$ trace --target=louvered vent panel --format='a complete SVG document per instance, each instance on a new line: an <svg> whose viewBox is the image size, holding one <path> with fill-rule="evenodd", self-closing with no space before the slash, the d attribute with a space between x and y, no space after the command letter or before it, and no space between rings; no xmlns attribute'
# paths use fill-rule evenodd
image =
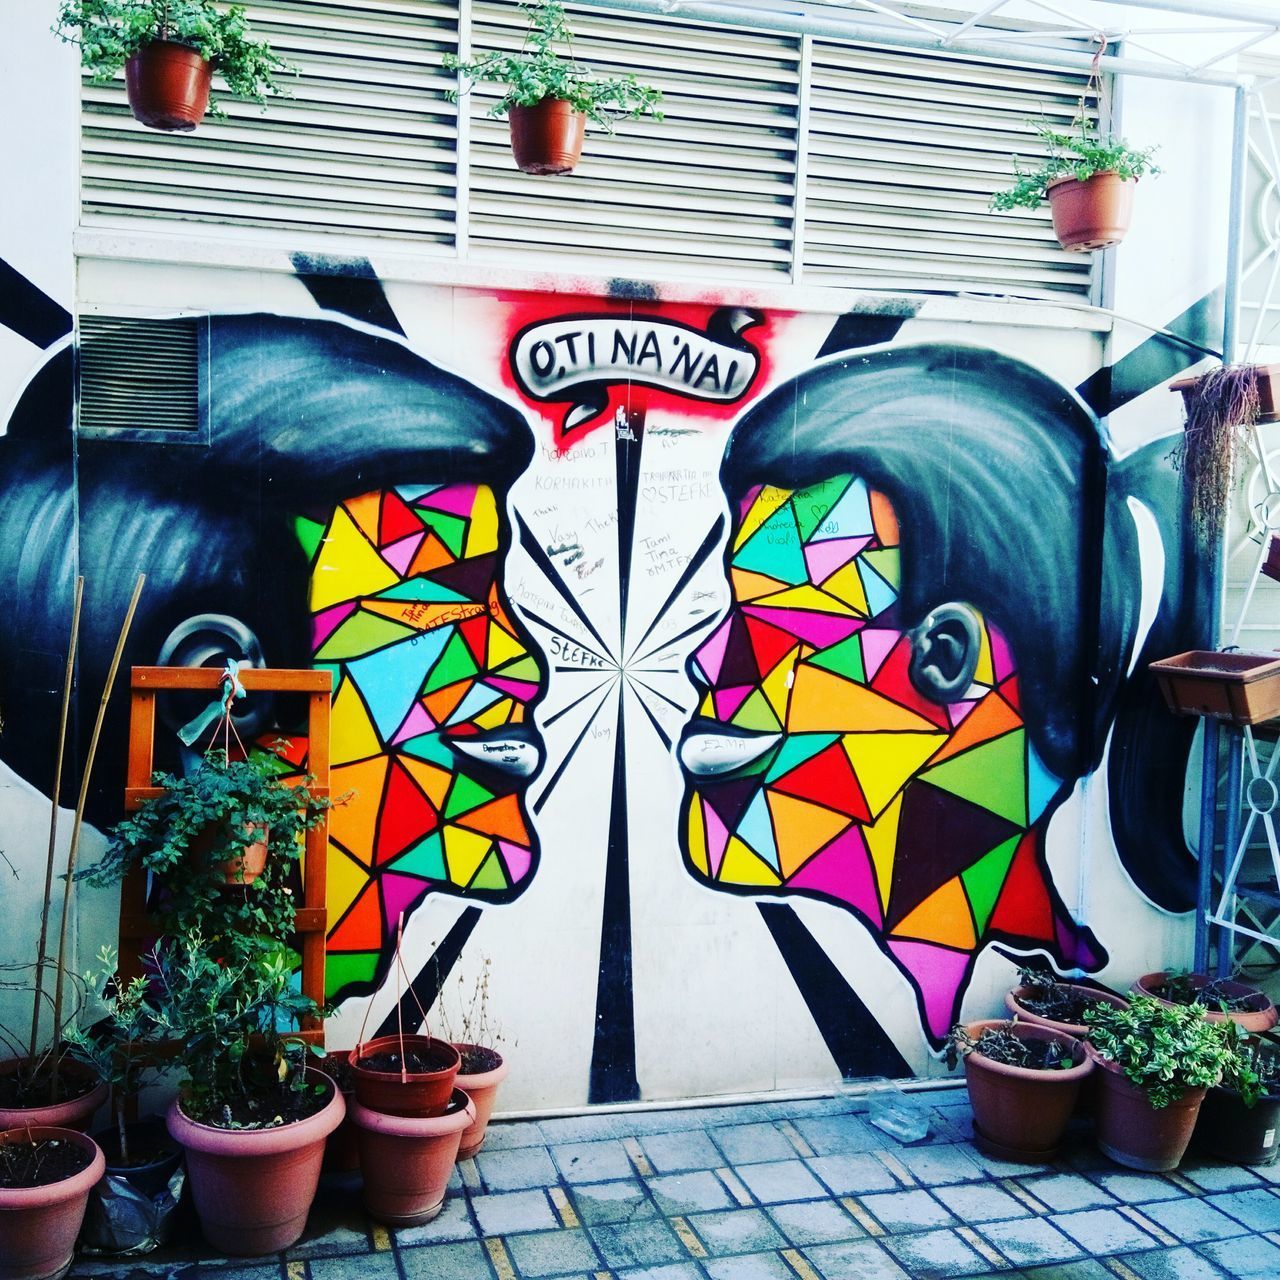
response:
<svg viewBox="0 0 1280 1280"><path fill-rule="evenodd" d="M571 177L535 177L519 173L510 154L507 123L484 115L499 94L493 86L478 86L472 93L470 257L483 261L508 261L532 268L568 258L611 274L660 273L745 280L785 278L790 268L798 114L799 40L725 27L570 8L577 57L602 75L631 73L663 90L665 122L623 122L613 139L589 128L582 162ZM521 15L514 4L484 0L473 5L473 49L518 49L524 36Z"/></svg>
<svg viewBox="0 0 1280 1280"><path fill-rule="evenodd" d="M457 49L458 5L444 0L267 0L246 5L251 24L280 54L301 68L300 77L283 79L293 98L272 100L265 114L254 104L225 98L228 120L208 119L192 134L159 134L132 121L121 81L105 86L84 85L82 195L85 224L176 222L404 238L453 248L456 212L456 108L443 96L454 81L439 67L443 53Z"/></svg>
<svg viewBox="0 0 1280 1280"><path fill-rule="evenodd" d="M1029 121L1044 119L1067 127L1076 112L1085 77L1027 63L995 63L961 55L895 51L864 46L814 42L803 278L806 283L881 288L1010 292L1034 296L1089 293L1092 255L1061 251L1052 232L1048 209L993 215L986 206L992 193L1009 182L1011 153L1037 163L1045 152Z"/></svg>
<svg viewBox="0 0 1280 1280"><path fill-rule="evenodd" d="M121 434L147 438L156 433L198 436L202 430L200 383L200 348L207 331L206 318L155 320L85 314L79 320L79 428L83 435Z"/></svg>

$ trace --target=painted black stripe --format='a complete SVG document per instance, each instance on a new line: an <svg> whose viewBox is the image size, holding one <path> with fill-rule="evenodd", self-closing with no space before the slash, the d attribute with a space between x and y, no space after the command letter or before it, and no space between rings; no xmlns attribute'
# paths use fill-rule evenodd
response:
<svg viewBox="0 0 1280 1280"><path fill-rule="evenodd" d="M72 331L73 323L71 313L46 294L7 262L0 258L0 323L42 349L47 349Z"/></svg>
<svg viewBox="0 0 1280 1280"><path fill-rule="evenodd" d="M521 544L529 554L536 566L586 628L589 633L597 642L604 653L610 652L609 646L590 620L576 597L565 581L520 514L516 512L515 517L519 531Z"/></svg>
<svg viewBox="0 0 1280 1280"><path fill-rule="evenodd" d="M393 1008L378 1028L376 1036L384 1036L396 1033L400 1019L406 1028L413 1028L415 1032L421 1025L420 1004L423 1009L430 1010L481 916L480 907L468 906L463 911L433 954L425 963L413 981L409 990L402 995L397 1009Z"/></svg>
<svg viewBox="0 0 1280 1280"><path fill-rule="evenodd" d="M818 354L819 358L862 347L889 342L895 337L905 321L916 314L923 302L904 300L902 305L909 310L904 314L876 314L853 312L846 313L838 317Z"/></svg>
<svg viewBox="0 0 1280 1280"><path fill-rule="evenodd" d="M625 417L629 431L625 436L619 429L615 429L615 462L618 516L620 645L619 652L626 653L626 634L634 543L634 535L645 428L644 412L628 412Z"/></svg>
<svg viewBox="0 0 1280 1280"><path fill-rule="evenodd" d="M671 749L674 740L665 731L646 702L629 683L628 688L645 714L658 737L666 749Z"/></svg>
<svg viewBox="0 0 1280 1280"><path fill-rule="evenodd" d="M757 903L759 911L821 1035L844 1078L851 1079L870 1077L902 1078L914 1074L905 1059L791 907L785 904Z"/></svg>
<svg viewBox="0 0 1280 1280"><path fill-rule="evenodd" d="M387 298L382 284L369 260L362 257L351 258L293 253L291 261L302 282L321 307L403 336L405 332Z"/></svg>
<svg viewBox="0 0 1280 1280"><path fill-rule="evenodd" d="M616 677L609 682L610 688L606 689L596 706L591 712L574 741L565 753L553 776L549 779L532 807L535 814L540 813L571 762L609 696L612 686L616 681Z"/></svg>
<svg viewBox="0 0 1280 1280"><path fill-rule="evenodd" d="M665 650L672 647L684 639L718 620L720 614L716 612L707 614L671 638L649 649L643 654L635 656L631 661L631 665L649 660Z"/></svg>
<svg viewBox="0 0 1280 1280"><path fill-rule="evenodd" d="M685 589L717 546L724 527L724 518L722 514L717 520L690 559L684 571L635 647L637 651L643 646L679 596Z"/></svg>

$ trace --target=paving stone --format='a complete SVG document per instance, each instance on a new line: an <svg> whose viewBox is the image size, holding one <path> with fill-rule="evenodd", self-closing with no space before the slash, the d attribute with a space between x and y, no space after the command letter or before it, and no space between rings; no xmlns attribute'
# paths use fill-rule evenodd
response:
<svg viewBox="0 0 1280 1280"><path fill-rule="evenodd" d="M898 1181L878 1159L868 1154L840 1154L812 1158L806 1162L810 1168L835 1195L861 1195L869 1192L898 1189L900 1185Z"/></svg>
<svg viewBox="0 0 1280 1280"><path fill-rule="evenodd" d="M601 1182L632 1177L634 1170L625 1148L618 1139L556 1145L551 1148L551 1155L566 1181L573 1184Z"/></svg>
<svg viewBox="0 0 1280 1280"><path fill-rule="evenodd" d="M1127 1255L1121 1261L1145 1280L1221 1280L1225 1273L1194 1250L1185 1246Z"/></svg>
<svg viewBox="0 0 1280 1280"><path fill-rule="evenodd" d="M371 1248L367 1226L354 1227L338 1224L315 1223L314 1217L308 1223L307 1233L285 1253L286 1260L316 1259L331 1256L346 1256L366 1252Z"/></svg>
<svg viewBox="0 0 1280 1280"><path fill-rule="evenodd" d="M502 1235L515 1232L558 1228L560 1224L543 1189L471 1196L471 1206L482 1233L487 1236Z"/></svg>
<svg viewBox="0 0 1280 1280"><path fill-rule="evenodd" d="M1046 1266L1027 1268L1020 1274L1028 1280L1114 1280L1114 1273L1094 1259L1080 1259L1073 1262L1052 1263Z"/></svg>
<svg viewBox="0 0 1280 1280"><path fill-rule="evenodd" d="M599 1260L596 1252L585 1232L579 1229L566 1229L561 1231L510 1235L505 1238L507 1250L519 1273L527 1277L561 1276L576 1272L591 1271L597 1267Z"/></svg>
<svg viewBox="0 0 1280 1280"><path fill-rule="evenodd" d="M313 1280L348 1280L354 1274L359 1274L362 1280L400 1280L394 1254L388 1251L366 1253L357 1260L349 1256L336 1256L310 1259L308 1263L309 1274Z"/></svg>
<svg viewBox="0 0 1280 1280"><path fill-rule="evenodd" d="M637 1136L649 1134L671 1133L700 1130L705 1127L705 1119L710 1109L697 1108L668 1111L642 1111L631 1113L626 1117L630 1122L627 1133Z"/></svg>
<svg viewBox="0 0 1280 1280"><path fill-rule="evenodd" d="M772 1123L750 1124L718 1127L711 1131L711 1136L730 1164L741 1165L794 1158L797 1153L789 1139Z"/></svg>
<svg viewBox="0 0 1280 1280"><path fill-rule="evenodd" d="M1103 1255L1147 1249L1158 1243L1123 1215L1114 1210L1097 1209L1078 1212L1052 1215L1051 1221L1074 1239L1092 1255Z"/></svg>
<svg viewBox="0 0 1280 1280"><path fill-rule="evenodd" d="M803 1255L819 1272L825 1280L908 1280L907 1275L878 1244L868 1240L816 1246L803 1251Z"/></svg>
<svg viewBox="0 0 1280 1280"><path fill-rule="evenodd" d="M734 1171L757 1200L765 1204L817 1198L823 1194L823 1187L799 1158L740 1167Z"/></svg>
<svg viewBox="0 0 1280 1280"><path fill-rule="evenodd" d="M703 1273L696 1264L689 1262L663 1265L624 1270L617 1273L620 1280L702 1280Z"/></svg>
<svg viewBox="0 0 1280 1280"><path fill-rule="evenodd" d="M1074 1241L1059 1231L1049 1222L1040 1218L1025 1218L979 1225L976 1229L1016 1266L1063 1262L1080 1258L1083 1252Z"/></svg>
<svg viewBox="0 0 1280 1280"><path fill-rule="evenodd" d="M845 1209L831 1198L810 1201L788 1203L771 1206L768 1210L769 1215L791 1244L799 1246L860 1238L867 1233Z"/></svg>
<svg viewBox="0 0 1280 1280"><path fill-rule="evenodd" d="M1030 1212L1025 1205L1002 1189L988 1182L937 1187L932 1193L962 1222L975 1223L1029 1216Z"/></svg>
<svg viewBox="0 0 1280 1280"><path fill-rule="evenodd" d="M1221 1212L1206 1200L1185 1197L1177 1200L1144 1204L1141 1212L1186 1244L1243 1234L1246 1228L1232 1218Z"/></svg>
<svg viewBox="0 0 1280 1280"><path fill-rule="evenodd" d="M639 1181L630 1180L597 1185L575 1186L571 1195L579 1217L585 1225L619 1223L656 1217L657 1210Z"/></svg>
<svg viewBox="0 0 1280 1280"><path fill-rule="evenodd" d="M870 1127L854 1115L840 1116L803 1119L796 1120L794 1125L817 1156L859 1153L882 1149L893 1141Z"/></svg>
<svg viewBox="0 0 1280 1280"><path fill-rule="evenodd" d="M934 1230L891 1237L884 1242L889 1251L894 1254L914 1280L932 1280L936 1277L968 1276L990 1271L991 1264L968 1245L956 1232L948 1230Z"/></svg>
<svg viewBox="0 0 1280 1280"><path fill-rule="evenodd" d="M478 1234L465 1197L461 1195L447 1197L443 1210L433 1221L419 1226L394 1229L394 1236L398 1243L406 1247L424 1244L475 1238Z"/></svg>
<svg viewBox="0 0 1280 1280"><path fill-rule="evenodd" d="M534 1122L518 1122L514 1121L500 1122L491 1121L486 1131L483 1150L487 1152L524 1147L545 1145L545 1137L539 1124Z"/></svg>
<svg viewBox="0 0 1280 1280"><path fill-rule="evenodd" d="M703 1268L711 1280L796 1280L796 1273L779 1254L770 1252L743 1255L727 1258L703 1260Z"/></svg>
<svg viewBox="0 0 1280 1280"><path fill-rule="evenodd" d="M950 1213L924 1190L905 1191L875 1194L859 1197L862 1204L890 1232L919 1230L929 1228L955 1226L956 1222Z"/></svg>
<svg viewBox="0 0 1280 1280"><path fill-rule="evenodd" d="M942 1185L976 1180L983 1177L983 1170L969 1155L966 1149L955 1144L895 1151L895 1158L905 1166L918 1180L928 1186Z"/></svg>
<svg viewBox="0 0 1280 1280"><path fill-rule="evenodd" d="M492 1280L493 1273L485 1250L478 1241L429 1245L399 1251L399 1258L406 1280L438 1280L446 1276L451 1280Z"/></svg>
<svg viewBox="0 0 1280 1280"><path fill-rule="evenodd" d="M1254 1190L1207 1196L1205 1202L1242 1223L1250 1229L1261 1232L1280 1230L1280 1197L1268 1189L1260 1187Z"/></svg>
<svg viewBox="0 0 1280 1280"><path fill-rule="evenodd" d="M772 1123L778 1116L776 1104L756 1103L708 1108L703 1114L704 1120L704 1127L710 1130L724 1126L731 1126L760 1123Z"/></svg>
<svg viewBox="0 0 1280 1280"><path fill-rule="evenodd" d="M1199 1252L1207 1256L1224 1270L1227 1274L1240 1280L1274 1280L1280 1273L1280 1247L1265 1239L1254 1235L1226 1240L1207 1242L1199 1246Z"/></svg>
<svg viewBox="0 0 1280 1280"><path fill-rule="evenodd" d="M1015 1162L1003 1160L985 1153L974 1147L969 1147L969 1156L985 1173L993 1177L1006 1178L1024 1177L1028 1174L1028 1165L1024 1162Z"/></svg>
<svg viewBox="0 0 1280 1280"><path fill-rule="evenodd" d="M1159 1174L1131 1172L1099 1172L1092 1175L1092 1179L1122 1203L1131 1204L1143 1204L1151 1201L1173 1199L1186 1195L1184 1191Z"/></svg>
<svg viewBox="0 0 1280 1280"><path fill-rule="evenodd" d="M1115 1206L1116 1201L1107 1191L1080 1175L1073 1173L1060 1173L1019 1179L1020 1185L1052 1210L1058 1212L1067 1212L1085 1209Z"/></svg>
<svg viewBox="0 0 1280 1280"><path fill-rule="evenodd" d="M710 1253L716 1255L756 1252L783 1248L788 1244L766 1215L760 1209L735 1209L691 1215L688 1220Z"/></svg>
<svg viewBox="0 0 1280 1280"><path fill-rule="evenodd" d="M514 1191L554 1185L561 1179L546 1147L529 1147L495 1152L482 1151L475 1161L487 1191Z"/></svg>
<svg viewBox="0 0 1280 1280"><path fill-rule="evenodd" d="M683 1245L668 1224L659 1218L624 1223L595 1225L588 1228L588 1233L607 1267L614 1268L651 1266L661 1263L687 1260L688 1255Z"/></svg>
<svg viewBox="0 0 1280 1280"><path fill-rule="evenodd" d="M207 1264L200 1267L200 1273L221 1280L278 1280L282 1273L280 1263L272 1262L254 1266L234 1265L223 1268L211 1268ZM118 1258L113 1262L117 1269L122 1265ZM74 1267L70 1275L74 1277L78 1268ZM151 1272L155 1275L161 1275L165 1272Z"/></svg>
<svg viewBox="0 0 1280 1280"><path fill-rule="evenodd" d="M1186 1161L1177 1171L1207 1192L1223 1192L1255 1188L1259 1185L1258 1178L1247 1168L1210 1161Z"/></svg>
<svg viewBox="0 0 1280 1280"><path fill-rule="evenodd" d="M631 1122L634 1117L630 1114L621 1112L609 1113L592 1112L581 1116L559 1117L539 1121L538 1126L547 1144L551 1145L582 1141L589 1141L630 1136L634 1131Z"/></svg>
<svg viewBox="0 0 1280 1280"><path fill-rule="evenodd" d="M644 1137L640 1143L656 1173L666 1173L697 1169L712 1169L723 1164L723 1158L704 1131L688 1131L668 1134L655 1134Z"/></svg>
<svg viewBox="0 0 1280 1280"><path fill-rule="evenodd" d="M721 1180L710 1171L695 1171L687 1173L664 1175L649 1179L647 1185L663 1214L673 1215L730 1208L736 1203Z"/></svg>

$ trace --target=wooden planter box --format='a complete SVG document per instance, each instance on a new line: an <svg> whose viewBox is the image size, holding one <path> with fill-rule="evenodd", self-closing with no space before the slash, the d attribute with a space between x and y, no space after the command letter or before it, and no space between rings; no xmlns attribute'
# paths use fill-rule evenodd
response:
<svg viewBox="0 0 1280 1280"><path fill-rule="evenodd" d="M1149 664L1170 709L1177 714L1202 716L1250 725L1280 717L1280 655L1232 652L1191 651Z"/></svg>

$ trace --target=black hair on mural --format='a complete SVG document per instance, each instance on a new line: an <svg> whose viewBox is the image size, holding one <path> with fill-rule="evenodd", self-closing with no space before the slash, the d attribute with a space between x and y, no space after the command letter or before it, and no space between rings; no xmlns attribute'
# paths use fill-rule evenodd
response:
<svg viewBox="0 0 1280 1280"><path fill-rule="evenodd" d="M78 686L96 701L136 573L149 577L124 665L152 663L170 629L192 614L219 613L242 619L256 632L271 666L308 664L307 560L291 528L294 515L321 511L343 498L391 484L485 482L502 492L527 466L534 452L531 431L518 411L465 380L439 369L395 339L333 320L255 314L210 317L208 363L210 438L208 446L87 438L74 440L71 431L72 352L60 351L28 385L0 442L0 707L6 722L0 753L19 774L49 794L57 707L75 574L87 578ZM96 815L118 816L121 762L100 759ZM112 741L122 741L124 698L117 697Z"/></svg>
<svg viewBox="0 0 1280 1280"><path fill-rule="evenodd" d="M1120 464L1110 460L1095 416L1071 391L1022 361L981 348L952 344L920 344L872 349L819 364L773 390L736 424L721 470L722 485L733 504L756 483L798 488L838 474L853 473L890 498L901 523L902 575L899 624L908 630L939 604L952 600L970 603L1001 628L1015 653L1024 720L1038 753L1056 775L1070 782L1097 767L1114 723L1110 763L1112 826L1127 870L1148 898L1167 909L1186 910L1195 900L1195 874L1181 829L1182 780L1194 722L1176 720L1162 709L1146 671L1146 661L1189 646L1194 617L1181 604L1194 598L1194 569L1180 533L1165 536L1165 594L1132 678L1127 677L1138 627L1141 577L1135 526L1126 501L1137 496L1161 521L1180 510L1178 482L1158 445Z"/></svg>

